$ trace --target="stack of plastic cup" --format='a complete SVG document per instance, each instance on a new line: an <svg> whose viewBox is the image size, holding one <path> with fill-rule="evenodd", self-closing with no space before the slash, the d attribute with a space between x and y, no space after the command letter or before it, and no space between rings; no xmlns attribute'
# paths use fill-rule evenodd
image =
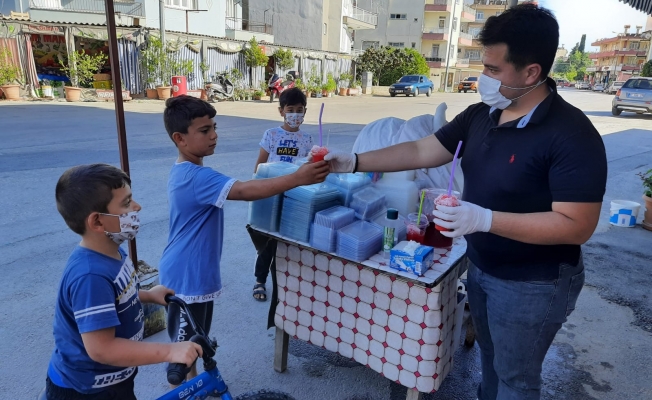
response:
<svg viewBox="0 0 652 400"><path fill-rule="evenodd" d="M277 232L279 227L283 198L283 194L279 194L268 198L250 202L249 204L248 219L249 224L258 228L271 232ZM285 162L278 162L274 163L260 163L253 179L261 179L272 178L290 174L297 170L298 166Z"/></svg>
<svg viewBox="0 0 652 400"><path fill-rule="evenodd" d="M326 181L338 187L344 206L349 207L354 193L363 188L371 185L371 178L364 174L359 173L353 174L341 174L335 173L327 175Z"/></svg>
<svg viewBox="0 0 652 400"><path fill-rule="evenodd" d="M309 241L311 225L317 212L330 208L337 205L341 205L337 188L328 184L314 184L316 185L301 186L286 192L283 202L279 232L283 235L290 238L307 243Z"/></svg>
<svg viewBox="0 0 652 400"><path fill-rule="evenodd" d="M310 245L314 248L328 252L335 252L336 248L336 244L337 230L354 222L356 218L352 209L340 206L336 206L316 213L314 222L310 238Z"/></svg>
<svg viewBox="0 0 652 400"><path fill-rule="evenodd" d="M349 207L355 210L355 214L358 219L369 221L386 207L385 196L372 187L366 187L354 193Z"/></svg>
<svg viewBox="0 0 652 400"><path fill-rule="evenodd" d="M375 254L379 252L382 248L383 231L379 229L376 225L366 221L357 221L339 230L337 234L337 254L342 257L358 262L365 261Z"/></svg>

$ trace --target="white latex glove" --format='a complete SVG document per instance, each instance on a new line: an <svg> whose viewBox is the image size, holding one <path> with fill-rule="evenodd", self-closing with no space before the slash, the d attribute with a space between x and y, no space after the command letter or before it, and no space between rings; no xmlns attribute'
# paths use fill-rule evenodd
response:
<svg viewBox="0 0 652 400"><path fill-rule="evenodd" d="M487 232L491 229L492 221L492 211L468 202L460 201L460 206L456 207L450 207L437 205L433 213L435 224L453 231L441 231L442 235L453 238L462 236L478 232Z"/></svg>
<svg viewBox="0 0 652 400"><path fill-rule="evenodd" d="M324 158L325 161L329 162L330 168L330 173L352 173L354 170L356 162L356 155L352 153L334 151L328 153Z"/></svg>

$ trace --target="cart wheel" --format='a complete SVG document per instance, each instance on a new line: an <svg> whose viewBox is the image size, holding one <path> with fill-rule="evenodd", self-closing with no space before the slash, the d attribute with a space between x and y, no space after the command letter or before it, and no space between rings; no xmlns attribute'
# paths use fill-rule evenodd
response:
<svg viewBox="0 0 652 400"><path fill-rule="evenodd" d="M245 393L240 395L235 398L235 400L296 400L291 396L282 392L267 390L259 390Z"/></svg>
<svg viewBox="0 0 652 400"><path fill-rule="evenodd" d="M472 320L473 319L469 318L466 323L466 333L464 341L464 345L468 348L472 348L474 346L475 342L475 337L476 335Z"/></svg>

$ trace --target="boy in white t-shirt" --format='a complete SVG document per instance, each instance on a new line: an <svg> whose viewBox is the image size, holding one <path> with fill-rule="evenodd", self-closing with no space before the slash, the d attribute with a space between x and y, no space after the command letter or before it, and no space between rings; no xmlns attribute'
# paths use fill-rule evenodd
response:
<svg viewBox="0 0 652 400"><path fill-rule="evenodd" d="M313 141L311 135L300 130L307 108L307 99L304 93L298 88L293 88L283 92L279 98L280 104L279 111L285 122L282 126L270 129L265 132L260 143L260 151L255 167L255 172L259 164L269 162L294 162L298 159L308 156L313 145ZM259 301L266 301L267 297L265 285L270 268L274 271L273 267L276 251L276 240L266 240L264 247L258 250L258 256L256 261L255 270L256 283L253 290L253 297Z"/></svg>

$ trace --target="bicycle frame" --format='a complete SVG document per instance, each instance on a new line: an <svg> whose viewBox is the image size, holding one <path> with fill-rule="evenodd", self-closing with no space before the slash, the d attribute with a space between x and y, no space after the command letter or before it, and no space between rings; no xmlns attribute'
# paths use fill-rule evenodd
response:
<svg viewBox="0 0 652 400"><path fill-rule="evenodd" d="M158 398L157 400L202 400L209 396L219 397L223 400L234 400L229 392L227 386L222 378L220 373L217 367L214 368L199 375L190 381L182 384L178 387Z"/></svg>

